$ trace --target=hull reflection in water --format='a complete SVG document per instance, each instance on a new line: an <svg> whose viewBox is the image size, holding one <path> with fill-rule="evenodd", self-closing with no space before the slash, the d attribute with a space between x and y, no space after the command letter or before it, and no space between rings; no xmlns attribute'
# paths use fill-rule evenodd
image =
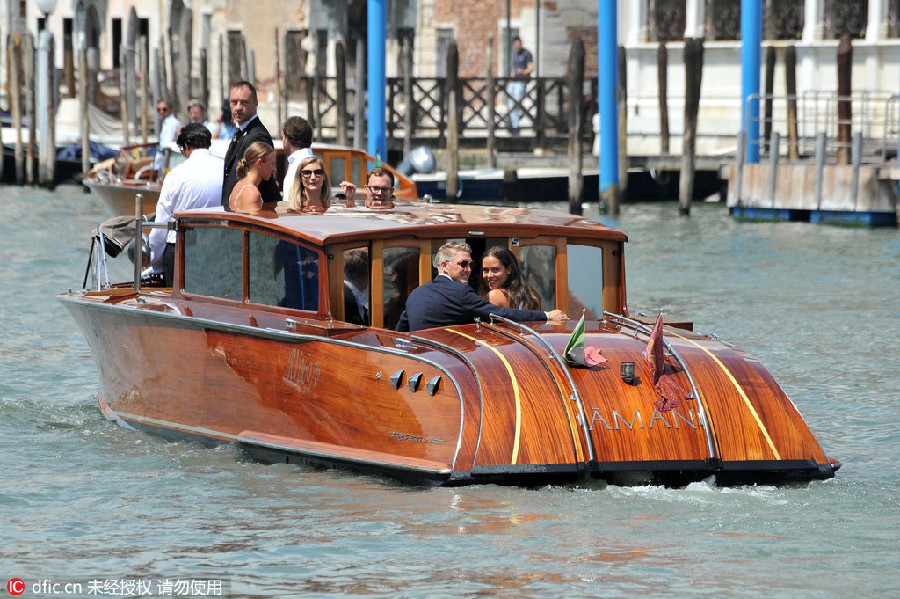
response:
<svg viewBox="0 0 900 599"><path fill-rule="evenodd" d="M629 318L625 294L624 234L587 219L548 211L400 202L394 210L334 208L323 215L300 215L282 205L253 216L210 210L180 214L174 289L134 289L132 284L59 296L86 336L100 372L100 403L108 418L166 437L235 443L254 456L269 461L310 463L400 478L412 484L544 484L596 478L619 484L658 483L676 486L713 476L719 484L800 481L832 477L840 464L826 456L795 407L765 368L750 356L718 340L692 332L690 322L674 322L651 331L652 321ZM515 252L546 307L586 316L580 346L597 349L606 361L587 367L567 360L576 322L517 323L501 318L403 333L395 332L396 315L412 289L430 279L433 252L449 239L466 239L477 262L487 246L504 245ZM367 267L365 310L359 310L345 278L345 267L362 255Z"/></svg>

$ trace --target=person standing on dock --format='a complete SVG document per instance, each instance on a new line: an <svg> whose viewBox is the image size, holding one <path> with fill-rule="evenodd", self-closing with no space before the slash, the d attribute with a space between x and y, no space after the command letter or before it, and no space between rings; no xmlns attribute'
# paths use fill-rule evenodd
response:
<svg viewBox="0 0 900 599"><path fill-rule="evenodd" d="M232 85L229 96L229 106L237 129L226 152L224 167L224 179L221 198L222 206L229 211L229 198L238 178L236 167L247 148L255 142L261 142L270 146L274 145L271 136L257 115L258 105L257 91L249 81L240 81ZM264 203L276 202L282 199L274 176L262 182L258 187Z"/></svg>
<svg viewBox="0 0 900 599"><path fill-rule="evenodd" d="M222 160L210 154L211 135L208 129L201 123L189 123L182 128L178 135L176 142L179 148L186 157L185 161L174 168L164 180L156 208L155 223L167 223L172 221L175 212L197 208L217 206L220 201L222 182ZM166 228L154 228L149 235L152 272L157 275L162 274L166 287L171 287L173 283L175 248L177 231Z"/></svg>
<svg viewBox="0 0 900 599"><path fill-rule="evenodd" d="M301 159L314 156L311 147L313 134L312 125L305 119L297 115L289 117L282 125L283 137L283 144L287 160L287 168L282 187L283 196L286 200L294 182Z"/></svg>
<svg viewBox="0 0 900 599"><path fill-rule="evenodd" d="M522 111L521 103L525 95L527 82L533 71L533 58L532 53L523 47L522 40L517 36L512 39L513 51L511 80L508 86L508 92L510 97L509 106L510 127L512 135L518 135L519 124Z"/></svg>
<svg viewBox="0 0 900 599"><path fill-rule="evenodd" d="M153 166L153 180L157 181L161 181L165 176L169 146L176 139L177 131L181 124L177 117L173 114L172 105L168 100L159 100L157 104L157 110L160 123L158 139L159 143L156 149Z"/></svg>

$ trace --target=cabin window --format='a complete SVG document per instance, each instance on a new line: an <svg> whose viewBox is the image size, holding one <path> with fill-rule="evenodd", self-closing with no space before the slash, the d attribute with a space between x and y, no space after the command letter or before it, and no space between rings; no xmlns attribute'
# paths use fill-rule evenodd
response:
<svg viewBox="0 0 900 599"><path fill-rule="evenodd" d="M367 326L370 324L370 316L369 253L367 248L361 247L347 250L343 252L344 268L344 320L349 323Z"/></svg>
<svg viewBox="0 0 900 599"><path fill-rule="evenodd" d="M194 294L217 297L241 301L243 290L242 254L243 238L242 231L238 229L217 227L185 228L184 235L184 291Z"/></svg>
<svg viewBox="0 0 900 599"><path fill-rule="evenodd" d="M394 330L405 307L407 298L413 289L419 285L419 249L414 247L390 247L383 250L383 300L384 328Z"/></svg>
<svg viewBox="0 0 900 599"><path fill-rule="evenodd" d="M251 233L249 237L249 300L255 303L303 310L318 311L318 253L295 243L267 235Z"/></svg>
<svg viewBox="0 0 900 599"><path fill-rule="evenodd" d="M602 318L603 308L602 297L603 293L602 258L602 251L600 247L580 245L569 245L567 251L569 298L569 314L571 318L579 318L583 309L586 318L590 320L598 320Z"/></svg>
<svg viewBox="0 0 900 599"><path fill-rule="evenodd" d="M556 275L555 271L556 253L555 245L530 245L520 247L519 256L520 264L523 274L538 293L542 301L542 309L546 311L556 309Z"/></svg>
<svg viewBox="0 0 900 599"><path fill-rule="evenodd" d="M366 176L368 171L368 163L355 154L350 157L351 175L350 181L353 181L359 172L362 185L367 184Z"/></svg>
<svg viewBox="0 0 900 599"><path fill-rule="evenodd" d="M328 159L327 173L328 173L330 185L333 190L340 190L339 183L345 179L353 181L353 176L348 177L346 173L346 159L342 156L334 156Z"/></svg>

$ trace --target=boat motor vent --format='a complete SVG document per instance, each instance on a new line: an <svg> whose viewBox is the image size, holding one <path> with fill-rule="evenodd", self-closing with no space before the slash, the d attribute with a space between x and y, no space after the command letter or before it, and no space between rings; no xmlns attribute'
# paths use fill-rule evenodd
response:
<svg viewBox="0 0 900 599"><path fill-rule="evenodd" d="M409 377L408 385L410 390L415 393L418 389L423 375L422 373L418 373Z"/></svg>
<svg viewBox="0 0 900 599"><path fill-rule="evenodd" d="M395 390L398 389L402 385L404 376L404 370L401 369L393 374L390 378L390 381Z"/></svg>
<svg viewBox="0 0 900 599"><path fill-rule="evenodd" d="M439 375L433 378L426 383L426 389L431 396L434 396L438 389L441 380L441 376Z"/></svg>

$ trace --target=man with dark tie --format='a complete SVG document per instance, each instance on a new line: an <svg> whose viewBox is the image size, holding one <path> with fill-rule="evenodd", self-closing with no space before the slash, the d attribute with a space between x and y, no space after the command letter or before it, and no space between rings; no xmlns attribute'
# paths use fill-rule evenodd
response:
<svg viewBox="0 0 900 599"><path fill-rule="evenodd" d="M236 127L236 131L226 153L224 164L224 179L222 191L222 205L227 211L229 197L238 179L236 168L247 148L255 142L262 142L274 148L271 136L257 115L258 103L256 88L249 81L240 81L232 85L229 96L229 103ZM264 202L278 202L281 198L277 183L274 176L258 186Z"/></svg>

